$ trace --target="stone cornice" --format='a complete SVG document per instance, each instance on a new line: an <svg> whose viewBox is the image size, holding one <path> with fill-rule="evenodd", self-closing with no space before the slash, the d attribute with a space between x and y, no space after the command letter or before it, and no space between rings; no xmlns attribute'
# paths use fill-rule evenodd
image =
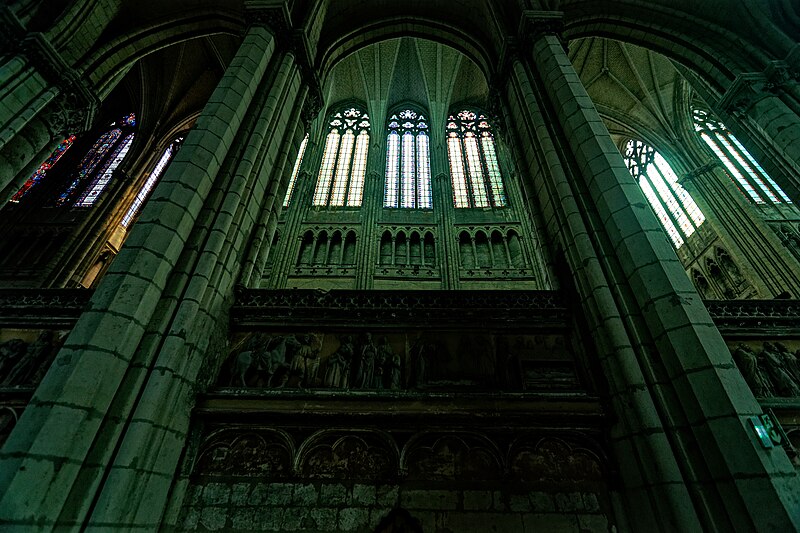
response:
<svg viewBox="0 0 800 533"><path fill-rule="evenodd" d="M786 61L771 61L763 72L747 73L739 74L725 93L718 103L718 107L728 113L735 115L741 115L747 113L757 102L774 94L788 85L797 83L800 78L800 69L793 63L800 63L800 51L796 52L794 50L788 56Z"/></svg>

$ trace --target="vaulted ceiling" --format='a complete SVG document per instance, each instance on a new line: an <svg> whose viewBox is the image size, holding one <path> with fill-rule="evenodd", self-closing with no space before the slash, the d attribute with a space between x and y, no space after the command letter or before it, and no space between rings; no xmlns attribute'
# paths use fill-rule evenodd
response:
<svg viewBox="0 0 800 533"><path fill-rule="evenodd" d="M691 94L688 83L669 59L662 55L637 46L605 38L584 38L570 42L570 57L578 74L612 134L618 137L627 136L643 137L650 142L658 143L680 144L681 128L686 126L689 99Z"/></svg>
<svg viewBox="0 0 800 533"><path fill-rule="evenodd" d="M383 124L386 110L403 103L410 102L423 106L430 113L433 124L443 124L452 104L465 103L484 107L488 96L488 87L485 77L474 63L461 53L450 47L424 39L407 37L384 41L368 46L352 54L337 64L325 81L326 103L330 105L342 101L355 99L366 103L374 124Z"/></svg>

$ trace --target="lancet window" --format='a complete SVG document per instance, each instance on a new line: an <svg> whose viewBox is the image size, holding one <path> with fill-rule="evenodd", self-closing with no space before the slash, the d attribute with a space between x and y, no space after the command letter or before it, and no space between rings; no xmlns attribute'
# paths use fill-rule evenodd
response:
<svg viewBox="0 0 800 533"><path fill-rule="evenodd" d="M624 157L629 170L638 182L650 204L676 248L682 246L687 238L704 222L705 218L697 205L688 193L678 182L677 176L664 158L652 147L638 140L630 140L627 145Z"/></svg>
<svg viewBox="0 0 800 533"><path fill-rule="evenodd" d="M323 156L313 199L313 206L338 206L357 207L361 206L365 179L369 140L370 119L364 111L356 107L349 107L333 114L329 124Z"/></svg>
<svg viewBox="0 0 800 533"><path fill-rule="evenodd" d="M308 143L309 135L306 134L299 148L298 154L290 178L283 204L283 208L288 207L295 187L296 182L302 163L305 151Z"/></svg>
<svg viewBox="0 0 800 533"><path fill-rule="evenodd" d="M178 137L169 145L146 180L133 202L121 220L121 225L127 228L140 211L143 204L147 200L158 181L179 149L183 141L183 137Z"/></svg>
<svg viewBox="0 0 800 533"><path fill-rule="evenodd" d="M693 114L695 129L705 143L715 154L743 193L756 204L766 204L791 203L790 199L785 193L727 128L706 110L695 108Z"/></svg>
<svg viewBox="0 0 800 533"><path fill-rule="evenodd" d="M506 207L507 200L496 152L496 148L492 129L486 116L470 110L464 110L448 118L446 129L448 138L448 150L454 196L454 204L456 208L465 208Z"/></svg>
<svg viewBox="0 0 800 533"><path fill-rule="evenodd" d="M72 180L67 188L56 200L56 205L63 206L92 207L109 183L116 169L126 156L134 139L134 134L133 130L136 124L136 117L131 113L118 122L112 123L110 129L101 135L81 161L75 173L71 176Z"/></svg>
<svg viewBox="0 0 800 533"><path fill-rule="evenodd" d="M421 114L411 109L406 109L391 116L388 122L387 151L387 161L385 183L384 208L410 208L431 209L432 203L429 145L429 127L427 119Z"/></svg>
<svg viewBox="0 0 800 533"><path fill-rule="evenodd" d="M10 200L11 202L18 203L30 192L32 188L39 184L44 178L49 170L55 165L73 144L76 138L74 135L70 135L58 145L52 153L26 181L21 188Z"/></svg>

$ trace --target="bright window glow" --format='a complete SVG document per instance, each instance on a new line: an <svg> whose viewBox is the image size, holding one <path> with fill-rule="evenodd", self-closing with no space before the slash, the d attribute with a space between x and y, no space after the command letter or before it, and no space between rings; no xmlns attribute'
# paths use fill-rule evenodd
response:
<svg viewBox="0 0 800 533"><path fill-rule="evenodd" d="M402 174L403 184L402 207L407 208L414 208L416 198L415 175L415 170L414 135L408 131L403 135L402 152Z"/></svg>
<svg viewBox="0 0 800 533"><path fill-rule="evenodd" d="M347 205L351 207L357 207L361 206L366 172L367 157L369 142L369 134L363 129L358 136L349 189L348 194Z"/></svg>
<svg viewBox="0 0 800 533"><path fill-rule="evenodd" d="M353 146L355 137L352 131L347 131L342 138L337 165L336 175L329 204L333 206L343 206L347 189L347 183L350 172L350 164L353 152Z"/></svg>
<svg viewBox="0 0 800 533"><path fill-rule="evenodd" d="M429 146L427 134L428 127L427 120L422 114L410 109L406 109L398 113L391 115L388 121L387 152L387 166L385 186L384 207L395 208L432 208L429 157Z"/></svg>
<svg viewBox="0 0 800 533"><path fill-rule="evenodd" d="M178 138L167 148L148 177L143 186L138 193L131 206L121 220L121 225L126 228L138 213L141 207L148 197L176 152L183 138Z"/></svg>
<svg viewBox="0 0 800 533"><path fill-rule="evenodd" d="M384 207L393 208L398 207L399 163L400 137L395 130L388 135L387 142L387 162L385 188L385 196Z"/></svg>
<svg viewBox="0 0 800 533"><path fill-rule="evenodd" d="M432 198L430 178L429 143L427 133L421 132L416 135L417 143L417 163L418 167L417 171L418 187L418 202L417 207L425 209L432 209Z"/></svg>
<svg viewBox="0 0 800 533"><path fill-rule="evenodd" d="M109 183L114 172L127 154L134 139L134 134L131 133L120 143L88 189L75 204L78 207L91 207Z"/></svg>
<svg viewBox="0 0 800 533"><path fill-rule="evenodd" d="M337 152L340 136L337 130L334 129L328 134L322 162L313 201L313 205L318 206L323 206L327 204L331 180L335 165Z"/></svg>
<svg viewBox="0 0 800 533"><path fill-rule="evenodd" d="M299 149L295 164L292 171L283 204L283 208L288 207L290 200L294 190L299 171L301 167L309 136L306 134L299 148Z"/></svg>
<svg viewBox="0 0 800 533"><path fill-rule="evenodd" d="M68 187L60 196L56 203L58 205L67 205L75 192L88 176L92 174L98 165L104 158L112 148L122 134L121 129L115 128L103 134L95 143L92 148L84 157L79 164L77 174L73 181Z"/></svg>
<svg viewBox="0 0 800 533"><path fill-rule="evenodd" d="M485 184L485 178L480 158L477 140L472 132L468 132L465 136L464 141L467 157L469 175L472 188L474 207L487 207L489 206Z"/></svg>
<svg viewBox="0 0 800 533"><path fill-rule="evenodd" d="M506 206L506 200L504 188L496 155L494 144L494 140L490 133L484 132L481 138L481 142L487 165L489 180L492 196L492 200L495 206L502 207Z"/></svg>
<svg viewBox="0 0 800 533"><path fill-rule="evenodd" d="M368 115L354 106L335 113L329 123L330 130L327 139L313 200L314 206L359 207L362 201L369 144L369 133L370 123Z"/></svg>
<svg viewBox="0 0 800 533"><path fill-rule="evenodd" d="M630 140L626 148L625 161L632 175L638 182L650 204L676 248L682 246L687 238L704 222L705 218L699 208L685 189L680 186L676 175L664 158L651 147L640 141Z"/></svg>
<svg viewBox="0 0 800 533"><path fill-rule="evenodd" d="M454 204L457 208L480 207L506 207L507 201L495 145L488 119L484 115L468 110L464 110L448 118L446 129L448 134L448 148L454 194ZM465 159L469 181L468 185L463 163Z"/></svg>
<svg viewBox="0 0 800 533"><path fill-rule="evenodd" d="M720 160L730 175L740 188L754 203L763 204L768 201L774 204L783 203L792 203L790 199L778 185L755 160L752 156L721 122L712 117L710 113L702 109L694 108L693 113L695 128L703 140Z"/></svg>
<svg viewBox="0 0 800 533"><path fill-rule="evenodd" d="M28 194L31 188L35 186L43 180L48 170L53 167L72 145L76 138L73 134L60 143L52 153L26 181L21 188L9 201L17 203Z"/></svg>
<svg viewBox="0 0 800 533"><path fill-rule="evenodd" d="M464 170L461 140L452 133L448 140L448 149L454 194L454 206L457 208L465 208L470 207L470 201L467 189L466 177Z"/></svg>

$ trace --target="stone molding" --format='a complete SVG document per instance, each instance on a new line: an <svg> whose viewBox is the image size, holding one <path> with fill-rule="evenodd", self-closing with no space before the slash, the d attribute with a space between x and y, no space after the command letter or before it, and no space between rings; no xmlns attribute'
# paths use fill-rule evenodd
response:
<svg viewBox="0 0 800 533"><path fill-rule="evenodd" d="M469 291L335 290L329 291L297 289L281 290L249 289L239 288L236 293L236 299L231 314L234 327L243 328L274 325L279 326L316 327L322 324L333 326L343 324L376 327L396 327L414 324L420 327L443 327L449 325L460 325L477 319L483 324L495 327L559 328L566 327L567 310L560 293L556 291Z"/></svg>
<svg viewBox="0 0 800 533"><path fill-rule="evenodd" d="M0 23L10 25L3 28L7 32L0 45L0 49L12 55L20 55L26 58L30 64L58 93L42 112L42 118L54 138L84 132L90 128L100 104L99 100L79 74L64 61L43 33L37 32L25 34L23 28L12 23L13 14L6 8L0 11Z"/></svg>
<svg viewBox="0 0 800 533"><path fill-rule="evenodd" d="M302 119L307 129L310 129L310 124L318 115L322 107L323 99L320 80L313 66L312 47L304 30L295 28L291 20L291 13L286 1L280 0L248 0L245 4L245 17L249 26L259 26L266 27L275 37L277 48L293 55L300 71L303 80L309 88L309 92L302 110Z"/></svg>
<svg viewBox="0 0 800 533"><path fill-rule="evenodd" d="M0 326L57 327L72 327L87 307L93 291L85 289L2 289L0 293Z"/></svg>
<svg viewBox="0 0 800 533"><path fill-rule="evenodd" d="M792 52L786 61L772 61L763 72L739 74L720 100L718 107L735 116L741 116L748 112L759 101L775 94L789 85L797 83L800 78L800 70L790 65L789 61L795 61L792 57L796 53Z"/></svg>

